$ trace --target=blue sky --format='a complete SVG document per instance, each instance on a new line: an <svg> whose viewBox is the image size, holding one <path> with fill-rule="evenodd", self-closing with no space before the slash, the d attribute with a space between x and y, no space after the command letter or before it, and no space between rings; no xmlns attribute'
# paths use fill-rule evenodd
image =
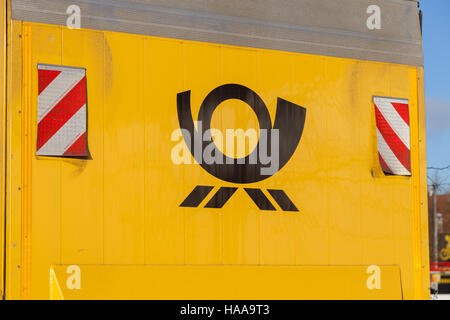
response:
<svg viewBox="0 0 450 320"><path fill-rule="evenodd" d="M420 0L421 8L424 12L423 31L423 41L425 60L425 86L427 117L427 156L428 166L439 167L444 167L450 164L450 25L449 21L450 5L450 0ZM444 176L450 175L450 169L443 173Z"/></svg>

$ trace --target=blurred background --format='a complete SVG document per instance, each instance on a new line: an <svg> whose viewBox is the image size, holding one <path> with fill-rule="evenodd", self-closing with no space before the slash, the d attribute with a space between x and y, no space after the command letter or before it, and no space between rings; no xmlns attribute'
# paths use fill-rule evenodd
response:
<svg viewBox="0 0 450 320"><path fill-rule="evenodd" d="M429 220L430 257L430 264L433 298L438 299L450 299L450 27L449 20L450 0L421 0L420 7L423 12L423 40L425 60L425 83L427 118L427 150L428 172Z"/></svg>

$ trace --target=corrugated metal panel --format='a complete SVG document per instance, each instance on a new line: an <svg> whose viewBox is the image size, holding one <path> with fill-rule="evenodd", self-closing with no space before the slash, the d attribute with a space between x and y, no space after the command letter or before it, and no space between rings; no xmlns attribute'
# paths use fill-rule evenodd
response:
<svg viewBox="0 0 450 320"><path fill-rule="evenodd" d="M421 264L421 235L426 228L426 199L425 150L419 139L425 142L423 101L419 103L418 77L423 80L422 72L413 67L199 43L109 32L79 31L31 23L16 22L11 27L11 37L10 112L8 166L11 172L8 193L9 201L8 276L7 298L49 298L49 271L52 264L59 283L64 286L68 279L60 277L61 266L80 265L83 279L95 279L98 271L106 276L103 266L164 265L169 266L204 265L216 276L219 265L244 266L248 265L269 266L319 265L338 266L397 265L401 267L402 294L405 299L427 297L427 285L419 279L428 278L425 261ZM172 132L180 127L177 111L177 94L191 90L192 114L197 115L203 100L211 91L225 83L241 83L257 92L275 118L278 96L308 109L306 126L299 147L287 165L272 178L250 186L261 190L276 205L268 190L284 190L300 212L265 212L260 210L245 191L246 185L224 183L195 164L176 165L171 159L173 148L184 141L171 141ZM86 68L88 77L89 123L89 144L92 160L34 157L37 132L31 125L36 123L39 94L38 63ZM408 99L410 107L412 177L403 179L384 175L378 162L374 111L372 101L373 95ZM257 128L258 120L251 108L231 100L219 107L211 122L212 128ZM196 185L215 186L205 204L224 186L240 188L222 209L179 207ZM136 271L129 287L123 287L121 294L148 296L151 291L138 291L139 285L152 279L150 275L141 281ZM294 293L299 297L312 296L310 291L301 288ZM99 280L98 287L110 294L116 292ZM118 279L115 266L105 279ZM204 288L211 282L205 277L197 288ZM334 297L339 298L349 290L342 289ZM204 298L214 298L210 290L196 290L209 293ZM170 287L180 275L176 273L171 279ZM367 291L365 279L357 282ZM81 290L93 288L85 281ZM96 266L93 274L85 265ZM137 290L126 291L136 285Z"/></svg>
<svg viewBox="0 0 450 320"><path fill-rule="evenodd" d="M419 18L417 11L417 1L397 0L252 0L245 1L235 0L222 1L218 0L135 0L131 1L105 0L12 0L12 19L26 21L65 25L68 17L66 11L69 6L75 4L81 7L82 14L81 19L83 28L98 29L130 33L260 48L378 61L411 65L423 65L423 57ZM381 8L381 30L368 30L366 23L368 17L367 8L375 4Z"/></svg>

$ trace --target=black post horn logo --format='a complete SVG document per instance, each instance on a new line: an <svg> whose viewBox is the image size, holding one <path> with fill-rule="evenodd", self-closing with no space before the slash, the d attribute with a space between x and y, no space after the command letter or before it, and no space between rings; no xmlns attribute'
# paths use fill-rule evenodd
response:
<svg viewBox="0 0 450 320"><path fill-rule="evenodd" d="M276 115L273 127L269 112L263 100L252 90L244 86L236 84L227 84L217 88L210 92L201 105L198 117L198 121L202 123L201 133L195 127L191 111L191 91L179 93L177 97L179 123L190 152L203 169L217 178L232 183L245 184L259 182L272 176L282 169L289 161L297 148L303 132L306 116L306 109L283 99L278 98ZM203 133L210 130L212 116L217 107L223 102L231 99L240 100L248 104L253 110L257 116L260 129L267 133L267 150L272 156L272 139L273 129L277 129L279 136L278 146L279 158L278 170L270 174L263 174L263 169L268 166L259 162L252 164L250 160L257 156L261 147L259 142L255 149L244 159L230 159L214 145L214 154L224 158L223 164L209 164L202 161L203 151L212 142L201 139L190 139L194 137L203 137ZM198 207L203 200L212 191L213 187L205 186L197 186L194 190L180 206L185 207ZM222 208L238 188L221 188L213 197L205 207L211 208ZM245 188L248 194L261 210L276 210L261 190ZM270 194L284 211L299 211L282 190L268 190ZM194 142L201 143L201 152L196 152Z"/></svg>

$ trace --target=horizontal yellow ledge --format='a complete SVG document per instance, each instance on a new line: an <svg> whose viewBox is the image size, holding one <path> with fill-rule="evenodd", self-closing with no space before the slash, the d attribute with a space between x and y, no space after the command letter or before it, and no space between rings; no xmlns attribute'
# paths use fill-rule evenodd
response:
<svg viewBox="0 0 450 320"><path fill-rule="evenodd" d="M138 266L80 265L81 266L57 265L50 269L50 299L143 299L158 300L163 299L186 300L220 300L224 299L245 300L264 300L331 299L402 299L400 271L399 266L379 266L380 289L369 289L367 282L371 275L368 271L368 266L210 266L164 266L160 265Z"/></svg>

